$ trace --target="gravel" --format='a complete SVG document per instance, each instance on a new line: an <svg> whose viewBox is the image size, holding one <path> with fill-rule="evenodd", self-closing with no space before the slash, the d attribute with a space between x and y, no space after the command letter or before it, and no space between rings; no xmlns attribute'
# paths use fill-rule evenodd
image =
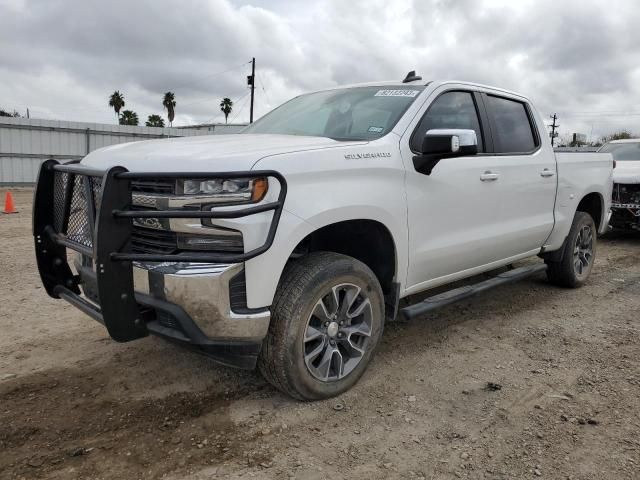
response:
<svg viewBox="0 0 640 480"><path fill-rule="evenodd" d="M363 478L371 479L484 478L635 479L640 465L640 334L640 235L617 234L601 239L592 279L580 290L551 288L542 276L496 289L474 299L453 305L414 321L388 324L377 355L358 385L338 399L303 404L280 395L256 373L229 369L153 336L121 345L109 339L103 327L63 302L50 299L42 289L34 263L29 211L32 191L13 190L19 215L0 216L0 263L4 279L0 283L0 322L0 478L196 479ZM81 446L83 454L68 455Z"/></svg>

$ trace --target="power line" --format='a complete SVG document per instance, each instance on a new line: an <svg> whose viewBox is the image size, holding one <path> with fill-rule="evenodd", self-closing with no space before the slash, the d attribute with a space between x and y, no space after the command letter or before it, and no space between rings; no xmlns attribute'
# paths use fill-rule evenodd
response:
<svg viewBox="0 0 640 480"><path fill-rule="evenodd" d="M193 99L189 102L180 104L181 109L182 108L199 103L205 100L213 98L217 98L220 96L218 95L208 95L204 97L199 97L195 99ZM247 65L252 62L246 62L239 66L228 70L222 73Z"/></svg>
<svg viewBox="0 0 640 480"><path fill-rule="evenodd" d="M574 113L568 112L570 113L563 113L563 116L568 117L621 117L640 116L640 112L622 112L618 113L614 112L606 113L608 112L602 112L586 113L588 112L580 113Z"/></svg>
<svg viewBox="0 0 640 480"><path fill-rule="evenodd" d="M258 80L260 83L260 85L265 95L265 97L269 106L271 106L271 103L265 88L263 83L260 76L259 78L258 76Z"/></svg>
<svg viewBox="0 0 640 480"><path fill-rule="evenodd" d="M177 86L173 88L169 89L169 91L178 90L176 89L182 88L186 86L190 86L199 83L203 80L210 79L223 74L237 69L251 63L250 61L229 68L225 70L201 77L199 79L183 84Z"/></svg>
<svg viewBox="0 0 640 480"><path fill-rule="evenodd" d="M181 84L169 89L170 92L184 87L194 85L208 79L210 79L228 72L238 69L253 62L250 61L237 65L233 66L224 70L200 77L193 81ZM57 109L57 111L70 112L78 111L95 113L104 111L103 106L93 105L86 105L84 106L66 106L62 109ZM13 107L5 106L5 108L10 108L17 111L23 110L28 106L33 114L34 111L39 111L47 114L49 116L56 116L56 113L48 108L43 106L29 104L31 105L23 105L17 108ZM179 107L183 107L195 104L205 99L217 97L212 95L212 96L203 97L185 104L180 104ZM52 113L46 113L47 112L54 112Z"/></svg>
<svg viewBox="0 0 640 480"><path fill-rule="evenodd" d="M248 96L250 92L246 92L245 94L233 101L232 102L234 105L238 103L240 101L244 99ZM218 113L217 115L210 120L205 123L212 123L218 118L224 115L223 113Z"/></svg>
<svg viewBox="0 0 640 480"><path fill-rule="evenodd" d="M629 111L631 110L598 110L594 111L562 111L563 114L591 114L610 113L622 113L622 114L631 112Z"/></svg>
<svg viewBox="0 0 640 480"><path fill-rule="evenodd" d="M231 124L237 118L246 104L247 102L246 97L247 99L247 95L244 96L245 100L243 104L241 105L236 114L231 120Z"/></svg>
<svg viewBox="0 0 640 480"><path fill-rule="evenodd" d="M214 98L220 98L220 95L210 95L205 97L201 97L197 99L187 103L184 103L180 105L182 108L188 106L193 105L197 103L201 103L202 101Z"/></svg>

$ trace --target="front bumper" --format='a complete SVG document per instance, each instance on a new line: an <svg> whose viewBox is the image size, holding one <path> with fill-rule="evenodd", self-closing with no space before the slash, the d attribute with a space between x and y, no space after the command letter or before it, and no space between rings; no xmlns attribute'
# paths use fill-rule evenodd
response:
<svg viewBox="0 0 640 480"><path fill-rule="evenodd" d="M261 341L267 333L270 317L269 309L246 309L246 300L235 303L245 303L244 307L237 308L238 312L232 311L231 300L232 281L240 277L244 281L244 269L242 264L222 265L190 264L169 264L167 265L134 265L134 288L136 292L148 295L181 306L203 333L210 338L233 340L252 340Z"/></svg>
<svg viewBox="0 0 640 480"><path fill-rule="evenodd" d="M244 269L242 264L222 265L168 263L164 264L133 264L133 275L135 296L147 329L151 333L192 347L226 365L249 369L254 368L262 341L268 330L270 315L269 309L248 309L237 305L247 304L242 289ZM80 287L84 296L95 304L99 304L96 272L89 258L78 255L73 264L78 275ZM236 296L232 303L231 294ZM233 302L237 311L233 311Z"/></svg>
<svg viewBox="0 0 640 480"><path fill-rule="evenodd" d="M640 231L640 204L628 204L612 203L611 216L609 223L610 227L617 229L624 229Z"/></svg>
<svg viewBox="0 0 640 480"><path fill-rule="evenodd" d="M612 203L611 207L612 215L610 221L610 227L618 229L628 229L640 231L640 185L635 183L621 183L617 180L614 184L612 194Z"/></svg>
<svg viewBox="0 0 640 480"><path fill-rule="evenodd" d="M195 348L224 364L244 368L253 368L269 324L270 314L268 309L248 309L243 294L245 261L266 251L272 244L286 194L286 182L276 171L240 172L244 176L267 176L280 182L278 201L236 210L174 210L143 212L131 210L132 197L131 180L146 176L185 177L229 177L240 173L183 173L135 174L117 166L106 172L94 171L80 165L61 165L54 161L47 161L41 166L34 200L33 225L38 266L42 281L50 297L64 299L104 325L113 339L121 342L133 340L153 333ZM135 253L131 251L132 218L140 216L164 218L237 218L273 209L272 223L265 243L254 250L241 254L207 252L184 254ZM67 249L78 252L74 274L67 258Z"/></svg>

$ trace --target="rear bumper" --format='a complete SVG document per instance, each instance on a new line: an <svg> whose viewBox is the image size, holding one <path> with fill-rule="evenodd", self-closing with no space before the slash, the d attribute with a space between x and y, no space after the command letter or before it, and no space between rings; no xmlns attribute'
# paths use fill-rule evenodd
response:
<svg viewBox="0 0 640 480"><path fill-rule="evenodd" d="M151 333L191 346L224 364L244 368L255 367L262 340L267 332L270 316L269 309L247 309L244 294L244 261L261 254L271 247L286 194L286 184L281 175L274 171L210 173L164 173L151 175L178 178L194 175L205 178L240 176L247 177L265 176L277 180L281 187L277 201L233 210L195 210L173 209L148 212L132 211L131 181L149 174L133 174L120 167L115 167L106 172L91 170L79 165L61 165L51 160L44 163L39 173L34 202L33 225L36 255L40 276L48 294L54 298L64 299L104 325L113 339L124 342L143 337ZM236 218L272 210L274 216L264 245L245 253L235 254L208 252L184 254L135 253L131 249L132 218L137 216L167 218ZM81 254L74 272L69 264L67 248Z"/></svg>

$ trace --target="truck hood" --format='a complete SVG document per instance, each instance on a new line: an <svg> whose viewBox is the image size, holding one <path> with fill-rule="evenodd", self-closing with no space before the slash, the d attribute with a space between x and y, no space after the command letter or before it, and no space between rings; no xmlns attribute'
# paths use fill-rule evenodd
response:
<svg viewBox="0 0 640 480"><path fill-rule="evenodd" d="M328 138L290 135L255 134L229 134L227 135L211 135L143 141L119 144L93 151L84 158L81 163L90 167L102 170L115 166L123 166L130 171L143 172L205 172L250 170L256 162L267 156L321 148L329 148L360 144L364 142L340 142Z"/></svg>
<svg viewBox="0 0 640 480"><path fill-rule="evenodd" d="M618 161L613 172L614 183L629 184L640 184L640 160L638 161Z"/></svg>

